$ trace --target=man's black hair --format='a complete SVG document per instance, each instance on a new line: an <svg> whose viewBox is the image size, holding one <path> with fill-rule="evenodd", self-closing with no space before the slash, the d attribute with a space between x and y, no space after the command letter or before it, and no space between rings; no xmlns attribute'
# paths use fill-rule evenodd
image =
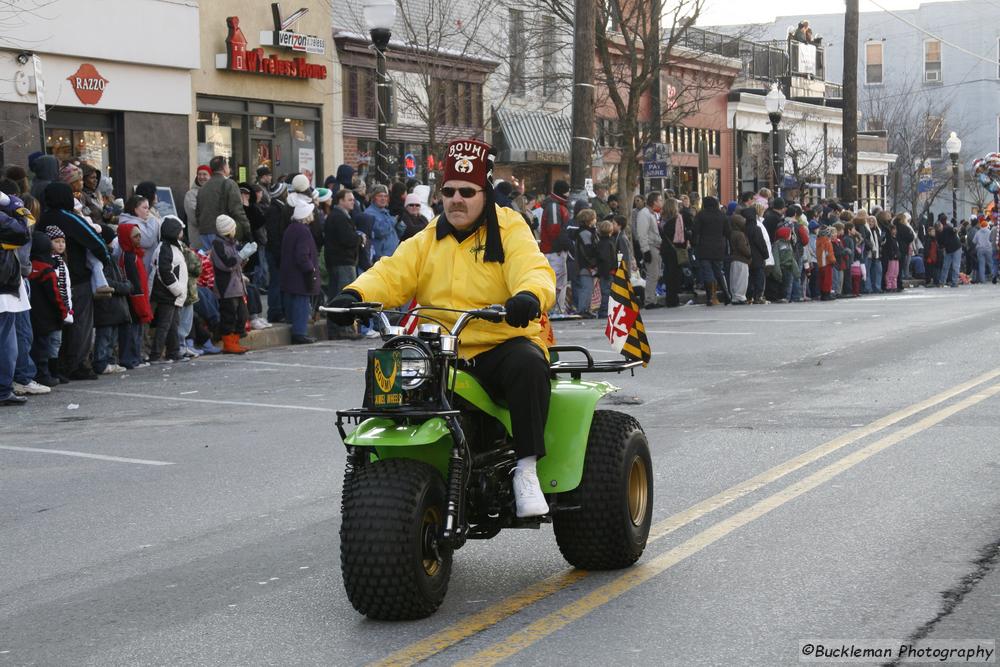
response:
<svg viewBox="0 0 1000 667"><path fill-rule="evenodd" d="M570 184L563 180L557 180L553 185L553 193L559 196L565 196L569 193L570 189Z"/></svg>

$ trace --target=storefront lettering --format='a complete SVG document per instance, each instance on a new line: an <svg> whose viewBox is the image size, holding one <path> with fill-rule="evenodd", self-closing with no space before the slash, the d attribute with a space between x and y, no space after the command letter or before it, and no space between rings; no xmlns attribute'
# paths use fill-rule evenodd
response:
<svg viewBox="0 0 1000 667"><path fill-rule="evenodd" d="M97 105L101 99L109 81L102 76L92 64L85 63L80 66L76 72L67 78L78 99L85 105Z"/></svg>
<svg viewBox="0 0 1000 667"><path fill-rule="evenodd" d="M239 17L228 17L229 33L226 40L227 52L223 58L217 58L217 67L232 71L253 73L290 78L307 79L327 79L327 66L309 63L302 57L296 57L290 60L280 58L276 55L265 56L263 48L247 49L247 41L239 25Z"/></svg>

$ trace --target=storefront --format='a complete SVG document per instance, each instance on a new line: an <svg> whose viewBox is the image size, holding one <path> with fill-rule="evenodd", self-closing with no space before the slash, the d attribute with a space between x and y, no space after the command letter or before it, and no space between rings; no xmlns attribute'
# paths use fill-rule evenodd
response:
<svg viewBox="0 0 1000 667"><path fill-rule="evenodd" d="M10 74L0 78L0 162L26 165L27 154L42 150L63 160L77 158L97 168L113 179L116 194L123 195L143 179L173 188L175 193L188 182L187 118L191 104L191 69L196 68L197 9L186 5L145 0L109 0L103 11L120 18L115 30L122 34L140 34L155 24L158 30L156 43L125 39L81 38L78 13L68 0L56 0L43 17L32 12L22 12L18 29L8 35L0 54L0 69ZM46 119L39 123L39 88Z"/></svg>
<svg viewBox="0 0 1000 667"><path fill-rule="evenodd" d="M293 5L278 3L243 3L231 0L215 3L200 3L202 69L192 75L194 98L189 127L191 150L190 172L219 154L229 159L233 179L252 182L259 166L268 166L276 176L304 173L318 186L343 158L342 143L333 139L341 120L339 105L334 105L336 51L327 37L330 33L328 3L314 0Z"/></svg>

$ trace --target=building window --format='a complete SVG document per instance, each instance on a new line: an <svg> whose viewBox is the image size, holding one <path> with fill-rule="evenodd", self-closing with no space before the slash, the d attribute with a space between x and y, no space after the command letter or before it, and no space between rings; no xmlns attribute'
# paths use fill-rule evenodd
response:
<svg viewBox="0 0 1000 667"><path fill-rule="evenodd" d="M937 40L926 40L924 43L924 81L935 83L943 81L942 70L941 47L941 42Z"/></svg>
<svg viewBox="0 0 1000 667"><path fill-rule="evenodd" d="M556 91L556 50L555 46L556 32L556 19L550 14L542 14L542 34L546 36L542 43L542 95L548 97Z"/></svg>
<svg viewBox="0 0 1000 667"><path fill-rule="evenodd" d="M352 66L343 66L343 107L344 117L374 119L376 110L375 99L375 75L374 70Z"/></svg>
<svg viewBox="0 0 1000 667"><path fill-rule="evenodd" d="M865 83L868 85L881 85L883 82L883 42L868 42L865 47Z"/></svg>
<svg viewBox="0 0 1000 667"><path fill-rule="evenodd" d="M508 39L510 51L510 92L514 95L523 96L525 92L525 40L524 36L525 30L524 11L512 8L509 12L509 32Z"/></svg>

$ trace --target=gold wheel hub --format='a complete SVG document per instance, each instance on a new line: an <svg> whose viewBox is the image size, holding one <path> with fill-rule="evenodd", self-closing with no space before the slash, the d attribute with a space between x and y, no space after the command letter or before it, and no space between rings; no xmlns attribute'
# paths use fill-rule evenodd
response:
<svg viewBox="0 0 1000 667"><path fill-rule="evenodd" d="M630 467L628 478L628 507L631 521L636 528L641 525L646 515L648 499L648 473L645 463L639 456L635 456Z"/></svg>
<svg viewBox="0 0 1000 667"><path fill-rule="evenodd" d="M437 539L440 523L440 515L435 507L428 507L423 514L422 525L422 565L425 572L430 578L437 575L441 568L441 560L438 552Z"/></svg>

